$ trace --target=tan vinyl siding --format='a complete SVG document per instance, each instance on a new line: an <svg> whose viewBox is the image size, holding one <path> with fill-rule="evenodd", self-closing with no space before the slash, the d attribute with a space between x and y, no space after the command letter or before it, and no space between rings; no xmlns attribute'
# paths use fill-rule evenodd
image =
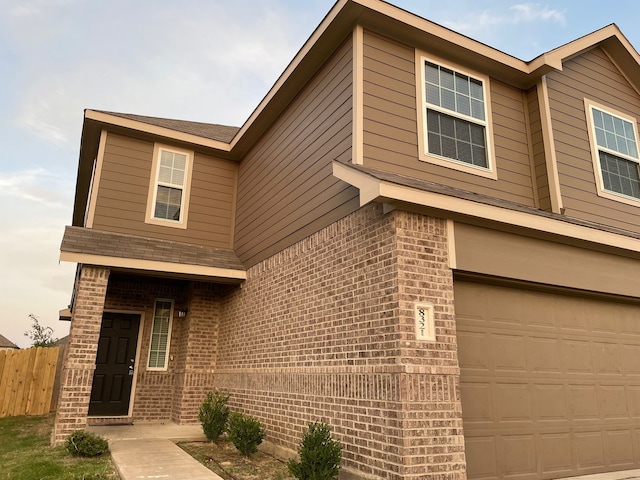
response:
<svg viewBox="0 0 640 480"><path fill-rule="evenodd" d="M549 185L549 180L547 170L542 131L542 124L540 114L540 106L536 87L534 87L527 92L527 106L529 110L530 128L532 140L532 150L534 163L535 181L538 190L539 208L546 211L551 211L551 205Z"/></svg>
<svg viewBox="0 0 640 480"><path fill-rule="evenodd" d="M415 75L415 53L413 48L365 31L364 46L364 166L436 182L530 206L535 206L525 115L522 92L494 80L490 82L495 155L498 175L498 181L424 162L418 159L418 135Z"/></svg>
<svg viewBox="0 0 640 480"><path fill-rule="evenodd" d="M335 159L350 160L352 144L352 48L350 38L327 62L272 126L268 132L243 159L240 165L236 225L235 250L245 265L250 266L317 231L358 208L357 191L333 177L331 162Z"/></svg>
<svg viewBox="0 0 640 480"><path fill-rule="evenodd" d="M638 218L640 211L640 201L637 207L597 196L596 181L589 141L584 99L586 98L638 119L640 115L640 97L601 48L595 48L565 63L562 72L553 72L548 75L548 87L552 121L554 132L559 177L564 205L568 216L610 225L640 233Z"/></svg>
<svg viewBox="0 0 640 480"><path fill-rule="evenodd" d="M221 248L230 248L232 244L234 194L237 165L231 161L219 159L196 152L194 157L188 225L186 229L178 229L145 223L145 214L151 177L154 143L113 133L108 132L96 205L93 229L143 236Z"/></svg>

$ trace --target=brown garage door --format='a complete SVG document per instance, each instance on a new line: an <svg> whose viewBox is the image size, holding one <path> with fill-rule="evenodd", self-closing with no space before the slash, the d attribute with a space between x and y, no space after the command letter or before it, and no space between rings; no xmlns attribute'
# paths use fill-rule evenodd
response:
<svg viewBox="0 0 640 480"><path fill-rule="evenodd" d="M455 295L464 426L469 478L553 478L591 473L640 468L640 306L621 302L461 281L455 283Z"/></svg>

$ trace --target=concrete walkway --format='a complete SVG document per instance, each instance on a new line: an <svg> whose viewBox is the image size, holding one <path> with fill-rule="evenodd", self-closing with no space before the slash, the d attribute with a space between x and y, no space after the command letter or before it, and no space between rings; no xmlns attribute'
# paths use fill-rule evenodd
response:
<svg viewBox="0 0 640 480"><path fill-rule="evenodd" d="M108 438L112 458L118 470L122 480L139 480L146 479L169 480L223 480L219 476L205 467L173 443L179 441L207 441L199 425L182 426L169 423L167 424L153 424L110 426L89 426L89 430Z"/></svg>

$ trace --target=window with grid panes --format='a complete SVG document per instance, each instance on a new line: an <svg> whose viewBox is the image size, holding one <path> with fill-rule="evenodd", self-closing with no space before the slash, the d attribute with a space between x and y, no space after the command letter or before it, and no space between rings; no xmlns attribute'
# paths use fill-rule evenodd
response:
<svg viewBox="0 0 640 480"><path fill-rule="evenodd" d="M173 306L173 301L158 299L155 304L149 351L148 368L154 370L166 370L169 351L171 325Z"/></svg>
<svg viewBox="0 0 640 480"><path fill-rule="evenodd" d="M634 123L617 115L592 106L591 111L595 141L602 180L602 188L607 191L640 200L640 161L638 150L636 132Z"/></svg>
<svg viewBox="0 0 640 480"><path fill-rule="evenodd" d="M160 155L158 168L154 210L153 217L157 219L180 222L182 217L184 201L184 192L186 177L187 163L188 159L186 154L165 149L160 149Z"/></svg>
<svg viewBox="0 0 640 480"><path fill-rule="evenodd" d="M426 120L426 148L428 154L438 156L482 169L489 169L487 138L487 115L485 105L485 97L483 81L434 63L428 60L424 60L424 77Z"/></svg>

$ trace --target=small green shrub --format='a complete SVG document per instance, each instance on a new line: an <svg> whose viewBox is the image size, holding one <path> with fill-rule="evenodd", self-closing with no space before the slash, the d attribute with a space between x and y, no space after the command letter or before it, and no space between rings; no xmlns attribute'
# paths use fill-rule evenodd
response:
<svg viewBox="0 0 640 480"><path fill-rule="evenodd" d="M205 399L200 407L198 417L202 425L203 430L207 438L212 441L216 441L226 430L229 417L229 407L226 405L229 399L229 394L225 392L208 392Z"/></svg>
<svg viewBox="0 0 640 480"><path fill-rule="evenodd" d="M298 454L301 461L289 460L288 465L289 473L299 480L330 480L335 479L338 475L340 467L341 455L341 444L331 437L330 429L326 424L319 422L309 424L303 435L302 441L298 449Z"/></svg>
<svg viewBox="0 0 640 480"><path fill-rule="evenodd" d="M75 430L67 439L65 446L68 452L75 456L90 457L99 456L110 451L109 450L108 443L106 439L91 432L83 430Z"/></svg>
<svg viewBox="0 0 640 480"><path fill-rule="evenodd" d="M257 452L259 443L260 445L265 435L264 428L260 422L254 418L237 412L231 412L229 419L229 426L228 430L229 438L242 456L247 457Z"/></svg>

